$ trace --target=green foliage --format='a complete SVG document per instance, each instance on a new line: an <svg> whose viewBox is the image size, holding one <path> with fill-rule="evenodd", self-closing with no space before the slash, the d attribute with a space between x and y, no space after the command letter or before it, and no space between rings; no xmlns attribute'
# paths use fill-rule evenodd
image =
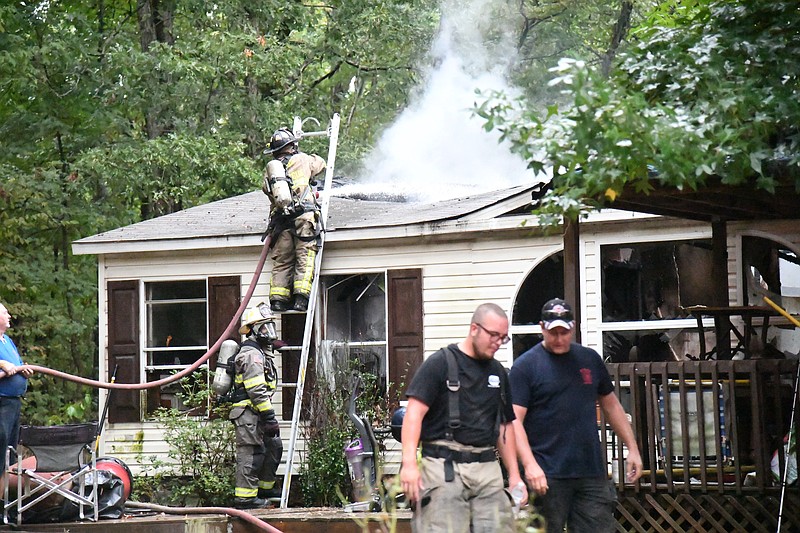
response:
<svg viewBox="0 0 800 533"><path fill-rule="evenodd" d="M416 0L354 1L320 3L183 0L150 2L76 0L68 2L21 2L0 6L0 280L0 299L16 317L10 334L18 344L25 361L96 379L97 375L97 267L95 257L73 257L70 244L80 238L192 206L250 191L260 186L265 141L274 129L290 123L295 115L320 118L323 127L334 111L343 115L337 167L343 169L356 160L402 107L437 24L436 5ZM93 415L84 388L34 375L23 416L26 422L45 423ZM311 139L303 149L325 153L323 140Z"/></svg>
<svg viewBox="0 0 800 533"><path fill-rule="evenodd" d="M351 485L343 449L352 433L346 428L336 427L331 424L325 432L325 437L321 434L312 436L306 442L306 455L301 467L300 486L305 506L326 506L339 507L351 489Z"/></svg>
<svg viewBox="0 0 800 533"><path fill-rule="evenodd" d="M393 402L383 390L375 374L359 372L356 362L352 360L350 368L334 370L335 375L327 377L333 384L331 389L322 384L310 391L306 422L303 429L306 446L305 458L301 465L300 476L301 490L305 506L339 506L346 502L352 488L347 462L343 450L359 434L347 414L352 390L357 387L359 392L356 401L356 412L370 420L373 427L388 426L391 416L389 407ZM381 453L377 453L376 461L380 470ZM376 436L381 448L383 438L379 432Z"/></svg>
<svg viewBox="0 0 800 533"><path fill-rule="evenodd" d="M601 77L584 62L564 59L555 67L553 84L563 88L570 105L545 110L522 101L511 102L500 94L489 97L476 110L491 127L499 129L534 168L552 167L558 176L555 189L545 199L540 212L547 222L557 221L561 214L577 218L587 209L611 202L627 186L647 193L655 183L678 188L701 189L709 176L719 176L726 184L743 184L754 178L755 187L773 192L777 177L767 167L782 164L800 189L800 140L796 125L800 119L800 81L795 67L800 48L796 35L800 14L795 3L760 0L732 1L669 3L651 15L647 22L633 33L637 45L621 56L619 65L608 80Z"/></svg>
<svg viewBox="0 0 800 533"><path fill-rule="evenodd" d="M182 392L178 394L185 405L194 408L188 411L160 408L154 418L163 432L164 439L169 446L168 462L153 458L152 467L146 474L142 487L137 490L137 496L149 499L156 499L160 504L171 505L225 506L230 504L233 497L235 462L235 441L233 425L227 419L228 407L214 407L205 412L211 393L205 386L196 387L198 383L204 384L206 376L203 372L195 372L193 382L182 381Z"/></svg>

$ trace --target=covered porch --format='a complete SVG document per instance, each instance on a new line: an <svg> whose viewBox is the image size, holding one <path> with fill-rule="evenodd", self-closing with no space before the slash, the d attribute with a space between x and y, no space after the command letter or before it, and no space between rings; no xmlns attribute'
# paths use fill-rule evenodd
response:
<svg viewBox="0 0 800 533"><path fill-rule="evenodd" d="M609 431L601 431L610 468L617 482L620 499L617 506L619 531L684 531L689 532L722 531L777 531L779 513L782 507L781 531L800 531L800 490L795 483L782 489L781 483L787 472L787 456L784 446L798 399L797 382L798 362L791 360L744 360L740 361L701 361L608 363L619 397L630 416L646 468L643 477L634 484L624 483L616 473L624 471L622 446Z"/></svg>
<svg viewBox="0 0 800 533"><path fill-rule="evenodd" d="M709 285L709 299L685 310L697 321L697 350L667 361L650 362L646 354L629 362L607 362L617 393L630 417L644 461L645 474L633 485L615 475L618 491L618 531L655 532L800 531L800 491L796 477L796 443L786 452L790 434L796 435L800 346L795 336L783 352L766 350L767 330L779 321L783 330L791 329L796 310L786 323L756 295L775 293L781 305L781 277L772 275L765 263L759 264L755 250L749 257L729 239L729 223L740 229L762 221L798 221L800 195L787 177L778 173L780 187L772 195L748 186L726 186L718 179L702 190L674 190L655 185L649 194L627 189L608 207L707 222L712 228L712 264L706 280ZM579 223L569 222L565 231L565 296L580 307L580 278ZM600 426L611 473L624 472L624 451L601 419ZM797 225L790 238L768 260L797 263ZM739 286L733 280L750 273L758 277L755 289ZM785 298L796 300L797 295L782 294Z"/></svg>

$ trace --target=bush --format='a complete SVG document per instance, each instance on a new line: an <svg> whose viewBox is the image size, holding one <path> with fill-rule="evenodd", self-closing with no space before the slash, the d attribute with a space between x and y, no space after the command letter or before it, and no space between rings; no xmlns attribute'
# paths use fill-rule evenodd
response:
<svg viewBox="0 0 800 533"><path fill-rule="evenodd" d="M235 461L235 439L233 426L227 419L229 407L212 407L209 412L204 411L211 393L205 386L205 375L199 371L193 377L203 374L199 379L187 380L182 384L183 392L179 394L185 405L194 408L187 411L161 408L156 413L156 420L163 431L164 439L169 446L168 456L171 461L153 460L152 471L147 472L141 486L137 488L137 496L169 505L227 506L232 502L234 483ZM195 389L190 382L203 384Z"/></svg>
<svg viewBox="0 0 800 533"><path fill-rule="evenodd" d="M356 403L356 412L372 421L374 426L386 426L391 416L388 397L374 374L359 371L353 362L354 368L335 371L333 391L320 384L311 391L303 433L306 441L306 453L300 469L300 484L305 506L340 506L348 501L352 486L344 450L351 440L359 436L347 414L351 392L357 385L361 391ZM376 449L376 461L380 472L381 453Z"/></svg>

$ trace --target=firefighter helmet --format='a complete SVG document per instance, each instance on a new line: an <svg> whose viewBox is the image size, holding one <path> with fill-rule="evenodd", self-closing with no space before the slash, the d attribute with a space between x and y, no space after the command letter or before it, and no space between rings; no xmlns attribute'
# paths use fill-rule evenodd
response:
<svg viewBox="0 0 800 533"><path fill-rule="evenodd" d="M243 323L238 332L244 335L253 335L258 339L265 339L271 341L277 339L277 336L275 327L274 316L269 305L262 302L255 307L247 310L243 316Z"/></svg>
<svg viewBox="0 0 800 533"><path fill-rule="evenodd" d="M294 134L294 133L287 128L280 128L274 132L270 140L268 149L265 153L270 154L285 151L286 147L290 145L296 149L298 144L298 139Z"/></svg>

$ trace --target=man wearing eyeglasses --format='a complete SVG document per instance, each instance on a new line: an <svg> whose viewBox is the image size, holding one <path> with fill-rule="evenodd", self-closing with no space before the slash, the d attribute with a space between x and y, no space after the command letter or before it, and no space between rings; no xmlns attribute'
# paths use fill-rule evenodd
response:
<svg viewBox="0 0 800 533"><path fill-rule="evenodd" d="M517 466L513 420L514 416L506 370L494 357L500 346L508 342L508 320L505 312L496 304L484 303L473 312L468 335L460 342L439 350L426 359L414 376L407 391L408 403L401 430L402 450L401 484L406 496L414 507L413 532L480 533L514 531L511 499L505 488L500 465L497 459L498 451L509 474L509 486L521 486L524 502L528 499ZM421 443L421 458L418 464L418 447Z"/></svg>
<svg viewBox="0 0 800 533"><path fill-rule="evenodd" d="M536 505L545 519L548 533L561 532L566 524L570 533L601 533L615 530L614 511L616 503L616 494L613 482L609 480L598 434L596 403L600 405L611 427L627 447L626 471L628 483L641 477L642 462L630 423L614 392L613 384L602 359L596 351L572 342L575 324L571 307L564 300L554 299L547 302L542 309L541 322L543 341L521 355L514 363L509 374L516 420L517 447L527 483L537 495Z"/></svg>

